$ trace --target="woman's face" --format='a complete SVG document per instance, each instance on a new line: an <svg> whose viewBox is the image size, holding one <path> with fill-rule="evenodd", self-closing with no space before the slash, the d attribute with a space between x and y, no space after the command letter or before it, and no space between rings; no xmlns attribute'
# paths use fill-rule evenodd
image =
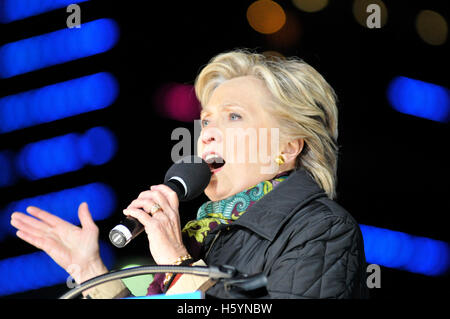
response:
<svg viewBox="0 0 450 319"><path fill-rule="evenodd" d="M272 178L278 173L278 166L273 163L279 151L278 124L265 110L265 106L270 102L270 93L265 86L263 81L253 76L243 76L226 81L216 88L208 102L203 108L201 114L202 129L198 142L198 155L209 163L213 173L209 184L205 191L210 200L215 201L226 198L257 184L262 181Z"/></svg>

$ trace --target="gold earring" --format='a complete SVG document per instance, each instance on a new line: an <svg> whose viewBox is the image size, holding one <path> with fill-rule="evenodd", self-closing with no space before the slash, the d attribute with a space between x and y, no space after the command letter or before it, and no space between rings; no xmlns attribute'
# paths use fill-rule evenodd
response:
<svg viewBox="0 0 450 319"><path fill-rule="evenodd" d="M280 155L276 157L275 162L279 165L280 165L284 164L284 160L283 156Z"/></svg>

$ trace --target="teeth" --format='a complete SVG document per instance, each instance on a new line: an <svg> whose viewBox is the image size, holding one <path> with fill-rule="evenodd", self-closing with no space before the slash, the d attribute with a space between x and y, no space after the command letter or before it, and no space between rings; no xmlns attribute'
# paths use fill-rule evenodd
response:
<svg viewBox="0 0 450 319"><path fill-rule="evenodd" d="M222 161L221 157L216 154L209 154L205 157L205 161L208 163L215 161L217 159L219 159L221 163Z"/></svg>

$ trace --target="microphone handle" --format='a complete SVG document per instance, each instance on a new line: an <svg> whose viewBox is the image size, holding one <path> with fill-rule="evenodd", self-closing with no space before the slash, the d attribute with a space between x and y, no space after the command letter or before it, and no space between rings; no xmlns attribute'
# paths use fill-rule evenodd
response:
<svg viewBox="0 0 450 319"><path fill-rule="evenodd" d="M121 248L125 246L133 239L144 231L144 227L138 220L130 216L128 216L112 229L109 234L109 239L116 247ZM179 199L182 200L185 196L185 191L182 184L178 180L170 180L163 184L165 184L177 193Z"/></svg>
<svg viewBox="0 0 450 319"><path fill-rule="evenodd" d="M133 239L144 231L144 227L135 217L128 216L123 220L110 231L109 236L110 241L117 247L121 248L125 246Z"/></svg>

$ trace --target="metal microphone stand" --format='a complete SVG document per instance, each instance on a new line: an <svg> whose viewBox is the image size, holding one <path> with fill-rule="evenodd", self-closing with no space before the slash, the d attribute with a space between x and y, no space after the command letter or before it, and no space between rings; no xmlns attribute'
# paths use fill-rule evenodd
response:
<svg viewBox="0 0 450 319"><path fill-rule="evenodd" d="M190 266L159 265L155 266L141 266L110 272L106 274L95 277L83 283L79 286L74 288L62 295L59 299L70 299L74 298L86 290L98 285L111 281L135 276L158 273L179 273L204 276L217 280L223 280L226 290L231 292L232 288L236 288L240 291L249 291L259 289L266 286L267 280L263 274L259 274L250 276L239 274L234 267L225 265L223 266Z"/></svg>

